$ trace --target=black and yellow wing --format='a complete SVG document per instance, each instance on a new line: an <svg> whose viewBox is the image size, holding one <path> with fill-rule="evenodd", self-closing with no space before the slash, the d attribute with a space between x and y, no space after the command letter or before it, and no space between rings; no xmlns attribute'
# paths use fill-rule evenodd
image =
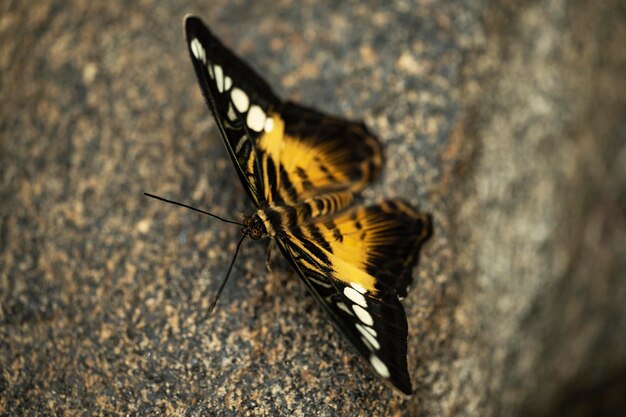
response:
<svg viewBox="0 0 626 417"><path fill-rule="evenodd" d="M256 74L249 66L230 51L208 30L201 20L195 17L186 17L185 24L189 52L206 101L213 114L229 154L235 165L240 178L251 199L259 206L271 202L292 204L300 200L333 190L359 191L382 170L382 151L379 141L368 132L364 124L351 122L289 102L282 102L263 79Z"/></svg>
<svg viewBox="0 0 626 417"><path fill-rule="evenodd" d="M245 63L224 46L206 27L200 19L189 15L185 20L186 36L191 59L205 99L214 117L219 130L242 183L251 199L258 206L265 202L261 168L258 160L259 142L270 124L267 116L279 110L281 103L268 85Z"/></svg>
<svg viewBox="0 0 626 417"><path fill-rule="evenodd" d="M397 200L387 201L374 206L349 209L353 194L361 190L380 173L383 162L381 144L364 125L321 113L294 103L281 101L264 80L223 45L197 17L186 17L185 23L189 52L206 101L214 116L228 152L248 194L259 209L270 206L287 216L293 216L289 226L275 236L278 246L340 330L379 375L407 394L412 391L407 368L407 317L398 298L406 294L421 245L431 232L430 217Z"/></svg>
<svg viewBox="0 0 626 417"><path fill-rule="evenodd" d="M404 394L411 394L411 385L407 367L407 326L406 315L398 298L405 296L411 281L412 271L418 260L420 246L431 234L431 216L416 211L403 201L392 200L368 207L357 207L337 216L307 223L285 234L279 241L279 247L341 331L368 361L376 373L389 381Z"/></svg>

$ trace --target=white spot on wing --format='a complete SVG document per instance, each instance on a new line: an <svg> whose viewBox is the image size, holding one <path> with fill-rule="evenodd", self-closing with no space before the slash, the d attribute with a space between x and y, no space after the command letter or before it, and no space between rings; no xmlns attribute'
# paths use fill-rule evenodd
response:
<svg viewBox="0 0 626 417"><path fill-rule="evenodd" d="M365 288L361 285L357 283L352 282L351 284L352 288L353 288L357 291L362 294L364 294L367 292L366 288Z"/></svg>
<svg viewBox="0 0 626 417"><path fill-rule="evenodd" d="M380 349L380 346L376 340L377 339L369 339L365 336L361 336L361 339L364 344L368 347L370 351L375 351Z"/></svg>
<svg viewBox="0 0 626 417"><path fill-rule="evenodd" d="M336 304L339 309L343 311L352 316L353 314L351 310L349 310L349 309L345 303L341 302L337 302Z"/></svg>
<svg viewBox="0 0 626 417"><path fill-rule="evenodd" d="M273 118L269 117L266 120L265 124L264 129L266 133L270 133L273 129L274 123Z"/></svg>
<svg viewBox="0 0 626 417"><path fill-rule="evenodd" d="M240 151L247 139L247 136L244 134L239 140L237 144L235 149L235 153L239 153Z"/></svg>
<svg viewBox="0 0 626 417"><path fill-rule="evenodd" d="M345 287L343 292L345 296L355 303L361 306L362 307L366 307L367 305L365 297L363 295L353 288L349 287Z"/></svg>
<svg viewBox="0 0 626 417"><path fill-rule="evenodd" d="M378 356L374 355L372 355L369 360L376 372L384 378L388 378L390 375L389 371L386 365L382 362Z"/></svg>
<svg viewBox="0 0 626 417"><path fill-rule="evenodd" d="M233 88L231 92L231 98L235 106L240 113L243 113L247 111L249 107L249 99L247 95L241 89L237 88Z"/></svg>
<svg viewBox="0 0 626 417"><path fill-rule="evenodd" d="M199 59L200 54L198 49L199 43L198 39L196 38L195 38L190 42L190 46L193 54L196 58L197 59Z"/></svg>
<svg viewBox="0 0 626 417"><path fill-rule="evenodd" d="M229 103L228 108L227 117L228 115L229 120L234 121L235 121L237 116L235 112L231 103Z"/></svg>
<svg viewBox="0 0 626 417"><path fill-rule="evenodd" d="M195 38L191 40L190 46L193 54L195 58L202 61L202 62L206 62L206 57L204 49L201 44L197 38Z"/></svg>
<svg viewBox="0 0 626 417"><path fill-rule="evenodd" d="M357 322L356 327L360 330L364 330L371 334L373 337L377 337L377 333L376 330L371 327L367 326L364 326L358 323Z"/></svg>
<svg viewBox="0 0 626 417"><path fill-rule="evenodd" d="M246 123L248 127L252 130L256 132L261 132L265 125L266 119L266 115L264 111L260 107L256 105L252 105L247 115Z"/></svg>
<svg viewBox="0 0 626 417"><path fill-rule="evenodd" d="M307 276L307 279L312 282L325 288L331 288L332 286L333 285L328 282L325 282L315 278L311 276Z"/></svg>
<svg viewBox="0 0 626 417"><path fill-rule="evenodd" d="M373 325L373 319L372 317L365 309L358 305L354 304L352 307L353 310L359 319L365 324L369 326Z"/></svg>
<svg viewBox="0 0 626 417"><path fill-rule="evenodd" d="M362 334L364 340L366 340L368 345L370 345L373 349L378 350L380 349L380 345L376 338L371 334L369 330L371 330L375 332L374 329L373 329L369 327L363 326L357 322L356 326L357 330Z"/></svg>
<svg viewBox="0 0 626 417"><path fill-rule="evenodd" d="M222 67L218 65L214 65L215 81L219 92L222 93L224 89L223 83L224 79Z"/></svg>
<svg viewBox="0 0 626 417"><path fill-rule="evenodd" d="M224 90L227 91L229 90L232 85L232 79L228 76L225 77L224 86Z"/></svg>

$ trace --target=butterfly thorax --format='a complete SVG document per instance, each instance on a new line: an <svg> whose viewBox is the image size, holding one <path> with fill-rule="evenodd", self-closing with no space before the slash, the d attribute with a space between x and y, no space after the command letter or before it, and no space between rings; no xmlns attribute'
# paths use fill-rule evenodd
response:
<svg viewBox="0 0 626 417"><path fill-rule="evenodd" d="M295 212L294 207L283 207L279 209L275 206L261 208L254 214L245 218L243 222L244 225L241 231L245 235L255 240L267 237L274 237L283 230L288 230L291 225L290 217L287 213Z"/></svg>
<svg viewBox="0 0 626 417"><path fill-rule="evenodd" d="M274 237L282 231L288 229L293 224L295 224L295 220L290 213L295 213L295 208L288 206L283 206L270 205L259 208L256 213L244 219L244 227L241 232L255 240L266 237Z"/></svg>
<svg viewBox="0 0 626 417"><path fill-rule="evenodd" d="M302 209L297 206L270 204L266 204L260 208L252 215L244 218L242 232L245 235L255 240L267 237L275 237L283 231L287 231L298 224L299 218L298 214Z"/></svg>

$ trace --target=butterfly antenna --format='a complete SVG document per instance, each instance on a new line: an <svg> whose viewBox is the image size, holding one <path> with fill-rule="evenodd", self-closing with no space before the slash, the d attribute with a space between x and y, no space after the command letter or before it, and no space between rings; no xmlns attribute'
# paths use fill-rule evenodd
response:
<svg viewBox="0 0 626 417"><path fill-rule="evenodd" d="M242 223L230 220L225 219L209 212L187 205L182 203L170 200L148 193L144 193L144 195L161 201L180 206L202 213L227 223L238 225L243 227Z"/></svg>
<svg viewBox="0 0 626 417"><path fill-rule="evenodd" d="M235 253L228 269L227 273L216 294L214 299L209 307L208 314L212 313L229 277L236 259L241 245L246 236L244 234L237 245Z"/></svg>

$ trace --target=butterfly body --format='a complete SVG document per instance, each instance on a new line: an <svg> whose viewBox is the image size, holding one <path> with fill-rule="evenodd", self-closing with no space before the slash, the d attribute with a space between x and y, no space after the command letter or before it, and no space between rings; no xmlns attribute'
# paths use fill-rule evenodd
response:
<svg viewBox="0 0 626 417"><path fill-rule="evenodd" d="M405 394L412 393L407 366L407 319L399 299L405 296L412 281L412 271L417 262L421 245L431 234L430 215L418 211L402 200L387 200L371 206L353 204L356 195L380 174L383 164L382 147L379 141L363 124L328 115L292 102L282 102L259 75L221 43L197 17L186 17L185 24L189 52L203 93L245 190L256 207L256 211L244 219L242 233L255 240L271 237L335 325L369 363L375 372Z"/></svg>
<svg viewBox="0 0 626 417"><path fill-rule="evenodd" d="M244 220L245 225L247 220L251 226L255 224L259 231L253 231L251 227L245 228L241 231L246 235L256 240L255 236L277 238L294 231L300 226L314 222L321 218L331 216L349 206L353 199L353 194L349 192L332 192L304 200L298 204L292 205L285 203L270 203L264 204L251 216ZM337 229L333 228L334 234L338 233Z"/></svg>

